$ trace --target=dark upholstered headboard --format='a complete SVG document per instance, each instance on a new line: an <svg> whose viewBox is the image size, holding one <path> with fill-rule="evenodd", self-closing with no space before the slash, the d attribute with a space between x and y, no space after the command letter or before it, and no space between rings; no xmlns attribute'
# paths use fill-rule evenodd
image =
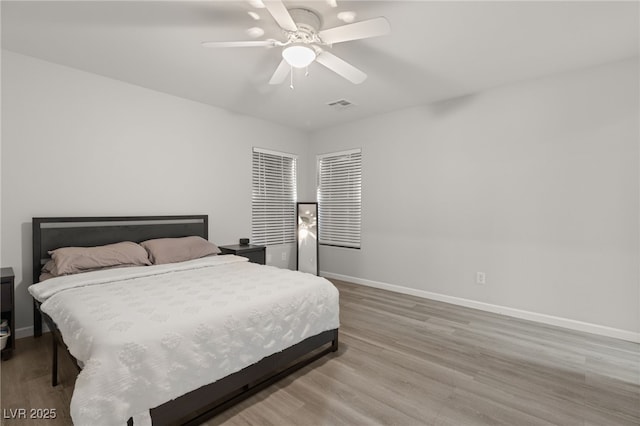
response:
<svg viewBox="0 0 640 426"><path fill-rule="evenodd" d="M200 236L208 240L208 215L187 215L183 216L132 216L110 217L60 217L32 218L33 236L33 280L37 283L42 265L50 258L48 251L63 247L91 247L125 241L141 242L149 239L160 238L172 238L190 236Z"/></svg>

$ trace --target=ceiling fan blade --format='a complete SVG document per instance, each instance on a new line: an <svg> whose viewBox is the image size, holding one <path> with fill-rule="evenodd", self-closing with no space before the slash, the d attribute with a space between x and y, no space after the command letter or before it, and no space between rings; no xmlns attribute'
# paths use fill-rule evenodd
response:
<svg viewBox="0 0 640 426"><path fill-rule="evenodd" d="M348 80L355 84L359 84L366 80L368 74L366 74L352 65L332 54L326 51L324 51L317 55L316 61Z"/></svg>
<svg viewBox="0 0 640 426"><path fill-rule="evenodd" d="M282 83L289 73L292 67L283 59L275 71L269 82L272 85L276 85Z"/></svg>
<svg viewBox="0 0 640 426"><path fill-rule="evenodd" d="M275 41L271 40L264 40L262 41L256 40L252 41L214 41L202 42L201 45L208 48L217 48L240 47L271 47L275 46Z"/></svg>
<svg viewBox="0 0 640 426"><path fill-rule="evenodd" d="M263 2L266 8L273 17L280 27L286 30L291 31L297 31L298 29L296 24L290 14L281 0L264 0Z"/></svg>
<svg viewBox="0 0 640 426"><path fill-rule="evenodd" d="M389 34L391 30L390 25L387 19L383 17L379 17L351 24L341 26L321 31L318 33L321 39L326 43L331 44L354 40L379 36Z"/></svg>

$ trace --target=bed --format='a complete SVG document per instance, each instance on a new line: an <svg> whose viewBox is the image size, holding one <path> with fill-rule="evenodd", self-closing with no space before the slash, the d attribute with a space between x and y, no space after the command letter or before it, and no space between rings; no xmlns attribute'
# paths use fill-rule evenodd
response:
<svg viewBox="0 0 640 426"><path fill-rule="evenodd" d="M197 424L338 348L338 317L337 290L326 280L311 275L254 264L234 255L223 255L170 264L102 270L52 279L29 288L34 300L34 335L41 335L43 318L52 332L53 352L52 385L56 386L58 346L64 347L79 368L71 409L74 422L81 424ZM126 241L139 242L157 238L208 237L208 219L206 215L189 216L33 218L33 274L38 277L50 251L62 247L90 247Z"/></svg>

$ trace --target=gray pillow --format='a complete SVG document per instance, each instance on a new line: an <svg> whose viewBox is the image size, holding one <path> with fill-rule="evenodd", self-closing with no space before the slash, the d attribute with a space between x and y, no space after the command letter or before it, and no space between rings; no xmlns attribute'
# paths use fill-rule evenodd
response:
<svg viewBox="0 0 640 426"><path fill-rule="evenodd" d="M162 264L180 262L218 254L222 251L214 244L198 236L190 236L179 238L163 238L144 241L140 245L146 249L150 260L154 265Z"/></svg>
<svg viewBox="0 0 640 426"><path fill-rule="evenodd" d="M122 242L118 243L94 247L65 247L49 251L56 268L47 268L49 272L55 275L65 275L89 271L108 267L123 266L137 266L152 265L145 249L133 242Z"/></svg>

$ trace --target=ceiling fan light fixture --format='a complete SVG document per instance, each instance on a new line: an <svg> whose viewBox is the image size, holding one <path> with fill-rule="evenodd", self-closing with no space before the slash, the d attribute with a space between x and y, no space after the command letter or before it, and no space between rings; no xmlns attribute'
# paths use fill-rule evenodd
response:
<svg viewBox="0 0 640 426"><path fill-rule="evenodd" d="M311 64L316 58L316 54L314 49L307 45L301 44L293 44L286 47L282 52L282 56L287 63L293 67L298 68L304 68Z"/></svg>

